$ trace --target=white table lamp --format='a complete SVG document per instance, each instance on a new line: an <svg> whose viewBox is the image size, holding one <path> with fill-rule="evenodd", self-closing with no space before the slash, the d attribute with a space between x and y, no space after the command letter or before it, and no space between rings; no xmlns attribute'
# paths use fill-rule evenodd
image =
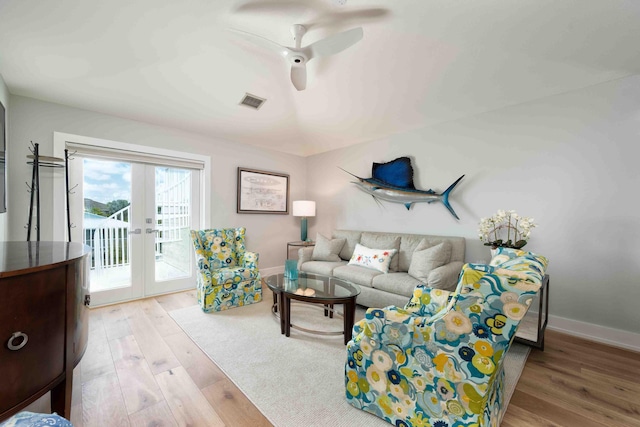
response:
<svg viewBox="0 0 640 427"><path fill-rule="evenodd" d="M307 217L314 217L316 213L316 205L314 201L301 200L303 201L293 201L293 216L301 217L301 241L307 241Z"/></svg>

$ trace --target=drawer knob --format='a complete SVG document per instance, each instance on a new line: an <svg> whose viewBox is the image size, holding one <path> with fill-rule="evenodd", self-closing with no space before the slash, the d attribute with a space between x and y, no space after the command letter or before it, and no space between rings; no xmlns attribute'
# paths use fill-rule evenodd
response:
<svg viewBox="0 0 640 427"><path fill-rule="evenodd" d="M7 345L8 349L15 351L22 349L28 342L28 338L27 334L18 331L13 333L10 339L8 340Z"/></svg>

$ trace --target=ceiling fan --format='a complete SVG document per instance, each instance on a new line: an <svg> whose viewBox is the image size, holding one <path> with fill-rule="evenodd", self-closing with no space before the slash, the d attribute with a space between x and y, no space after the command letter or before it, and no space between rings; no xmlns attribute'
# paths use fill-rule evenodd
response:
<svg viewBox="0 0 640 427"><path fill-rule="evenodd" d="M300 24L296 24L291 27L291 32L294 38L295 43L295 47L286 47L260 36L250 33L235 29L229 29L254 44L278 53L287 59L291 64L291 80L295 88L299 91L306 89L307 74L306 71L306 63L316 57L329 56L340 52L346 49L362 39L363 35L363 31L361 27L356 28L336 34L315 42L305 47L301 46L302 38L307 30L305 26Z"/></svg>

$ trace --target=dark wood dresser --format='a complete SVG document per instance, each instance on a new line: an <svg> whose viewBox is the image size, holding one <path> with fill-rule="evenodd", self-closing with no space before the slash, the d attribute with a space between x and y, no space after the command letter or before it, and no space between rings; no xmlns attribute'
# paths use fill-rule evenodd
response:
<svg viewBox="0 0 640 427"><path fill-rule="evenodd" d="M51 390L51 410L68 419L70 415L73 370L83 355L87 345L88 332L89 274L89 247L79 243L57 242L0 242L0 421L11 416Z"/></svg>

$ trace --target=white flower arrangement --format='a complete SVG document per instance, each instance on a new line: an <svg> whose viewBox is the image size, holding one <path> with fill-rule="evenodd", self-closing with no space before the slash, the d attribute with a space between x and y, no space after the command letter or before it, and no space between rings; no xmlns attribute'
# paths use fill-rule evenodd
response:
<svg viewBox="0 0 640 427"><path fill-rule="evenodd" d="M498 210L496 214L490 217L481 219L479 225L478 231L480 240L484 242L484 245L494 248L499 247L505 247L519 249L525 246L530 236L531 231L536 225L533 218L520 216L513 210Z"/></svg>

